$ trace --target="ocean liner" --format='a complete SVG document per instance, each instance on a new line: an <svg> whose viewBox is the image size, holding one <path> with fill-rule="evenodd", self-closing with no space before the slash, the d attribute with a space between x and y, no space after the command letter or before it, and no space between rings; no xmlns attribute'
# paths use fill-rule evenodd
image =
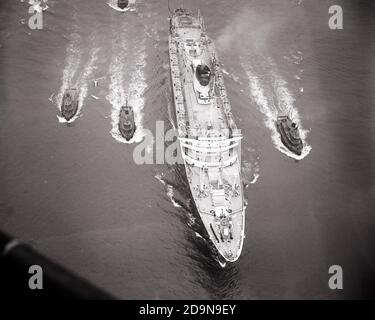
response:
<svg viewBox="0 0 375 320"><path fill-rule="evenodd" d="M206 35L204 23L199 11L195 13L184 9L176 9L170 20L169 51L172 89L178 137L187 177L193 199L200 216L210 238L219 253L226 261L233 262L239 258L243 246L245 222L245 212L241 174L241 142L242 136L233 119L221 70L212 40Z"/></svg>

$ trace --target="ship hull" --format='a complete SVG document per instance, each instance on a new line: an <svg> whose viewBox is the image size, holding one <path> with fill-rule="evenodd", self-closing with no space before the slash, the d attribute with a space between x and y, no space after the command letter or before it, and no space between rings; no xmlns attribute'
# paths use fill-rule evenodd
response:
<svg viewBox="0 0 375 320"><path fill-rule="evenodd" d="M79 105L78 96L78 92L74 89L68 89L64 94L62 101L61 108L61 116L67 121L69 121L77 114ZM67 95L71 95L71 99L70 103L66 103Z"/></svg>
<svg viewBox="0 0 375 320"><path fill-rule="evenodd" d="M281 140L285 147L289 150L295 154L299 156L302 154L303 147L303 143L301 139L293 139L293 142L290 136L286 133L287 128L284 127L281 121L277 121L276 123L276 127L281 137Z"/></svg>
<svg viewBox="0 0 375 320"><path fill-rule="evenodd" d="M62 117L67 121L69 121L77 114L78 108L78 102L75 102L73 108L68 110L62 108L61 113Z"/></svg>
<svg viewBox="0 0 375 320"><path fill-rule="evenodd" d="M192 198L208 235L221 257L230 262L236 261L241 253L245 236L245 213L241 175L240 141L242 137L235 125L232 117L229 102L226 97L226 92L211 41L202 33L203 29L193 30L189 35L189 29L179 30L180 36L176 36L176 29L172 30L177 23L171 17L171 32L169 38L170 73L174 111L174 118L178 132L181 154L184 160L186 174ZM203 49L193 56L189 56L192 50L183 49L195 42L194 36L201 37L200 42L204 44ZM201 22L201 17L187 21L188 28ZM197 66L201 71L199 82L194 77ZM183 13L185 20L181 19L183 23L192 16ZM181 35L190 36L194 39L181 39ZM212 122L207 123L208 117Z"/></svg>
<svg viewBox="0 0 375 320"><path fill-rule="evenodd" d="M199 215L211 242L219 254L223 258L228 262L234 262L238 260L241 254L243 245L243 241L245 237L245 208L241 209L244 211L239 212L235 215L234 224L236 229L232 232L239 234L240 238L237 242L232 245L230 249L234 254L229 257L226 254L227 249L223 245L219 234L214 230L213 225L215 223L215 219L211 216L201 210L197 203L199 202L195 199L194 194L195 191L192 183L189 183L189 188L191 196L196 206L197 211ZM185 162L185 172L188 177L189 171L188 166Z"/></svg>
<svg viewBox="0 0 375 320"><path fill-rule="evenodd" d="M119 122L118 127L119 131L123 138L124 138L128 141L132 139L136 130L136 127L134 119L134 113L131 107L125 106L121 108L119 116Z"/></svg>

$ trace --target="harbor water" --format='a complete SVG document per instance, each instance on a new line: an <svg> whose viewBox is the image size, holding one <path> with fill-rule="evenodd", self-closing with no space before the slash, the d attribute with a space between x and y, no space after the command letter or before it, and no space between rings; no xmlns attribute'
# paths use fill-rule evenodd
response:
<svg viewBox="0 0 375 320"><path fill-rule="evenodd" d="M192 202L183 166L168 164L136 164L133 158L134 151L151 133L155 136L157 121L162 121L166 131L174 126L168 51L169 14L167 1L136 1L135 10L123 12L114 9L114 1L94 0L43 1L43 29L34 31L29 28L29 8L35 6L34 1L2 0L0 6L0 122L0 229L14 235L54 260L119 298L128 299L331 299L374 297L375 265L375 195L374 174L375 152L374 114L375 98L375 4L371 1L334 0L234 0L186 0L183 7L201 10L207 33L213 39L224 73L224 79L236 124L242 131L242 174L245 185L246 213L246 236L241 257L236 263L226 265L219 262ZM304 152L297 158L282 145L274 124L277 115L286 113L298 122L304 143ZM137 132L129 143L118 133L118 113L127 99L134 109ZM69 87L80 89L78 114L67 123L59 114L63 91ZM330 265L340 265L344 271L344 290L329 290ZM328 8L334 4L343 7L343 30L330 30ZM146 150L155 156L156 148L162 148L154 138ZM181 2L170 0L171 9L177 8Z"/></svg>

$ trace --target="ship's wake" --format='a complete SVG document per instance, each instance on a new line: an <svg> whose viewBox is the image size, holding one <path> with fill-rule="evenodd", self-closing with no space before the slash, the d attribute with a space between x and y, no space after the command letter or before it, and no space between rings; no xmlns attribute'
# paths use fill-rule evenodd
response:
<svg viewBox="0 0 375 320"><path fill-rule="evenodd" d="M259 160L259 156L258 155L255 159L251 156L246 156L246 160L242 160L241 170L244 187L247 187L252 184L255 184L258 180L260 176Z"/></svg>
<svg viewBox="0 0 375 320"><path fill-rule="evenodd" d="M82 53L79 49L77 45L80 40L80 34L74 33L70 35L71 40L66 50L66 54L65 65L63 72L61 81L62 83L59 92L55 97L54 101L61 114L61 107L63 96L65 90L72 86L73 79L77 71L80 64ZM64 118L58 115L57 117L60 123L67 122ZM68 122L71 122L75 120L72 119Z"/></svg>
<svg viewBox="0 0 375 320"><path fill-rule="evenodd" d="M146 60L147 56L145 50L146 50L144 40L132 56L136 57L135 61L130 58L132 64L126 63L125 59L127 46L124 38L120 50L123 52L114 56L110 65L110 77L109 94L105 97L112 104L111 119L112 128L110 132L113 138L122 143L136 143L141 142L146 133L143 131L143 110L145 101L144 94L147 87L144 69L146 65ZM121 108L127 103L133 108L136 130L133 137L128 141L122 136L119 130L119 116ZM129 85L126 85L125 80L126 82L125 76L130 74Z"/></svg>
<svg viewBox="0 0 375 320"><path fill-rule="evenodd" d="M168 171L161 173L157 173L155 177L164 187L168 199L174 207L179 209L175 211L181 219L183 223L187 225L188 229L186 230L188 237L192 243L192 248L196 248L199 252L193 251L190 253L194 259L204 256L207 261L206 264L215 264L220 265L221 268L226 268L227 264L217 251L217 249L208 237L207 233L198 213L190 200L185 200L191 198L189 187L185 179L187 177L182 177L184 171L183 167L177 168L170 167ZM178 184L173 181L178 179Z"/></svg>
<svg viewBox="0 0 375 320"><path fill-rule="evenodd" d="M198 215L194 211L194 209L190 200L190 191L187 183L182 176L184 173L184 167L174 168L172 165L167 172L159 173L154 176L164 186L166 194L169 200L175 208L178 208L180 213L183 212L182 216L184 221L194 233L202 234L202 227L197 219Z"/></svg>
<svg viewBox="0 0 375 320"><path fill-rule="evenodd" d="M131 143L131 141L128 141L124 138L121 135L118 128L119 120L119 114L122 106L126 104L127 96L123 87L123 69L124 65L119 56L113 57L110 67L110 77L109 94L105 97L112 105L111 117L112 121L112 126L111 135L118 141L124 143Z"/></svg>
<svg viewBox="0 0 375 320"><path fill-rule="evenodd" d="M291 86L280 73L280 69L268 55L269 52L273 52L274 41L277 34L288 24L288 20L282 14L270 20L264 12L253 9L243 8L226 26L217 37L215 44L222 54L233 59L232 49L236 47L236 55L241 57L239 62L247 77L242 77L242 71L240 76L235 76L226 68L222 70L224 74L242 87L246 87L241 83L248 83L251 99L264 116L264 122L266 126L271 132L271 136L276 149L290 157L300 160L306 157L312 149L306 140L307 132L302 126L302 122L295 104L295 100ZM302 155L298 156L291 152L283 145L275 123L277 116L283 114L290 115L292 119L299 125L301 136L304 146ZM297 82L301 80L303 55L296 46L291 46L291 50L290 55L283 57L288 66L288 72L298 70L294 78ZM298 87L299 93L303 92L303 87ZM243 42L244 38L251 40ZM248 29L253 31L249 34Z"/></svg>
<svg viewBox="0 0 375 320"><path fill-rule="evenodd" d="M40 12L47 10L49 8L48 4L48 0L29 0L28 3L32 6L35 11ZM22 0L21 2L23 2Z"/></svg>
<svg viewBox="0 0 375 320"><path fill-rule="evenodd" d="M244 64L242 64L248 78L249 84L250 98L259 109L264 116L264 122L266 126L271 132L271 137L275 147L281 152L288 156L297 160L300 160L306 157L311 151L311 147L306 140L307 136L308 130L304 129L297 109L295 106L295 99L287 86L287 82L273 70L270 74L271 86L265 86L266 81L254 71L254 69ZM275 123L279 115L287 115L299 126L300 135L304 145L302 154L299 156L288 150L283 144Z"/></svg>
<svg viewBox="0 0 375 320"><path fill-rule="evenodd" d="M81 38L77 33L71 34L72 40L67 48L67 54L61 82L62 83L59 92L55 97L54 102L59 110L60 112L57 116L59 123L71 123L81 116L81 111L84 105L84 102L87 96L88 90L89 80L95 68L95 64L98 58L99 48L93 48L90 52L88 61L84 66L81 72L78 72L81 62L83 54L77 45ZM64 93L69 88L75 88L79 91L78 102L78 109L76 114L70 120L66 120L61 114L61 107Z"/></svg>
<svg viewBox="0 0 375 320"><path fill-rule="evenodd" d="M173 206L177 208L181 208L182 206L177 199L176 200L174 196L175 194L175 189L172 185L167 183L163 177L163 175L161 174L156 174L155 177L159 182L161 182L166 189L166 193L169 199Z"/></svg>

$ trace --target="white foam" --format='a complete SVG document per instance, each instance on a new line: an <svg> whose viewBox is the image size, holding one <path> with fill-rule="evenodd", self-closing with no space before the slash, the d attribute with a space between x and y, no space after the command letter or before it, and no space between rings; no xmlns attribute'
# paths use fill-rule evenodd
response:
<svg viewBox="0 0 375 320"><path fill-rule="evenodd" d="M226 69L223 68L221 69L223 74L227 75L230 79L239 84L241 84L241 82L238 76L234 75L233 73L229 73Z"/></svg>
<svg viewBox="0 0 375 320"><path fill-rule="evenodd" d="M274 71L271 73L273 89L276 96L276 106L271 94L268 97L259 77L249 68L243 65L249 80L249 88L251 97L265 117L265 126L270 129L272 141L277 149L288 156L298 160L305 158L311 150L311 146L307 143L306 139L308 130L303 129L297 108L294 106L295 100L288 88L286 81ZM283 144L281 140L280 135L276 128L275 122L279 114L284 114L289 115L291 119L297 123L300 129L300 135L304 145L302 154L299 156L287 149Z"/></svg>
<svg viewBox="0 0 375 320"><path fill-rule="evenodd" d="M249 81L249 85L250 93L252 99L256 104L261 112L266 116L265 121L266 126L271 130L274 128L274 123L277 118L277 110L272 101L270 102L266 95L263 87L260 82L259 78L249 70L246 73L248 77Z"/></svg>
<svg viewBox="0 0 375 320"><path fill-rule="evenodd" d="M40 12L47 10L49 8L47 2L49 1L47 0L29 0L28 4L29 3L32 6L35 11ZM22 0L21 2L23 2Z"/></svg>
<svg viewBox="0 0 375 320"><path fill-rule="evenodd" d="M126 97L125 92L123 86L123 70L124 64L122 60L118 54L113 59L110 66L110 78L109 93L106 97L112 106L111 118L112 118L112 127L111 133L114 138L118 141L127 143L125 139L121 137L117 127L119 120L119 113L122 105L124 105L126 101Z"/></svg>
<svg viewBox="0 0 375 320"><path fill-rule="evenodd" d="M163 179L161 174L157 174L156 173L155 178L164 185L166 185L166 183Z"/></svg>
<svg viewBox="0 0 375 320"><path fill-rule="evenodd" d="M182 207L174 200L174 190L173 186L170 185L166 183L163 179L161 174L157 174L156 173L155 178L165 186L166 186L167 190L166 192L168 197L172 203L174 207L178 208Z"/></svg>
<svg viewBox="0 0 375 320"><path fill-rule="evenodd" d="M255 184L257 182L260 175L259 173L255 173L254 176L253 180L249 182L251 183L249 184Z"/></svg>
<svg viewBox="0 0 375 320"><path fill-rule="evenodd" d="M307 156L310 152L312 148L306 141L308 131L303 128L301 120L299 115L298 110L295 106L295 99L292 94L288 89L287 82L274 72L273 73L273 85L277 95L278 100L279 108L282 114L288 115L298 125L299 129L300 136L302 140L304 145L302 154L299 156L295 154L289 150L282 144L279 133L276 130L276 134L273 135L273 139L275 144L278 148L278 150L282 152L288 156L293 158L297 160L301 160Z"/></svg>
<svg viewBox="0 0 375 320"><path fill-rule="evenodd" d="M75 85L75 87L79 88L80 89L78 113L79 113L81 109L84 104L84 101L87 96L89 83L89 76L90 78L95 68L95 64L98 58L98 53L100 49L98 48L93 48L90 53L90 58L86 65L85 65L83 73L81 75L77 81Z"/></svg>
<svg viewBox="0 0 375 320"><path fill-rule="evenodd" d="M135 121L137 126L137 132L135 133L134 140L137 142L141 141L146 134L143 130L143 111L144 107L145 99L143 95L147 87L145 74L144 69L146 65L146 59L147 57L144 44L143 43L142 48L138 54L137 60L135 64L136 68L132 75L129 90L129 104L132 105L134 111L136 115Z"/></svg>
<svg viewBox="0 0 375 320"><path fill-rule="evenodd" d="M259 159L254 159L250 153L249 158L253 158L250 162L246 160L242 161L242 175L243 173L245 187L247 187L249 183L250 184L255 184L257 181L260 175L259 170L260 172L259 165Z"/></svg>
<svg viewBox="0 0 375 320"><path fill-rule="evenodd" d="M61 81L61 86L59 92L55 97L54 101L56 105L61 113L61 107L63 95L66 89L68 89L72 84L73 79L78 69L81 59L82 54L78 48L77 44L80 40L80 34L74 33L70 35L70 41L66 50L66 54L65 65L62 76ZM69 122L59 115L56 115L60 123Z"/></svg>
<svg viewBox="0 0 375 320"><path fill-rule="evenodd" d="M112 127L111 134L113 138L122 143L136 143L141 142L143 138L146 134L143 129L143 117L144 99L143 95L147 86L145 79L144 68L146 65L146 56L144 43L142 43L141 48L134 54L137 58L133 66L134 70L125 70L125 65L122 56L116 55L113 59L110 66L110 76L111 82L109 87L110 91L106 98L111 103L112 107L111 117L112 121ZM136 130L133 137L128 141L124 138L122 136L118 128L120 110L122 106L125 105L127 100L129 105L133 108L136 127ZM124 86L124 72L132 72L131 76L128 95L125 93ZM125 42L122 47L126 47Z"/></svg>
<svg viewBox="0 0 375 320"><path fill-rule="evenodd" d="M174 200L174 190L173 186L169 185L167 185L167 194L174 207L178 208L182 207Z"/></svg>
<svg viewBox="0 0 375 320"><path fill-rule="evenodd" d="M61 123L72 123L81 116L81 111L84 105L85 98L87 97L88 90L89 78L92 74L95 67L95 63L98 57L99 48L93 48L90 53L90 57L83 70L76 81L72 85L72 80L77 69L80 61L68 58L69 61L66 68L63 73L63 84L60 90L57 100L59 110L61 111L62 98L65 90L71 86L79 90L79 94L78 99L79 101L77 113L69 120L67 120L63 117L57 114L58 121Z"/></svg>
<svg viewBox="0 0 375 320"><path fill-rule="evenodd" d="M193 227L195 225L196 221L196 219L191 212L189 212L187 213L188 219L188 225L189 227Z"/></svg>
<svg viewBox="0 0 375 320"><path fill-rule="evenodd" d="M195 232L196 237L204 240L204 238L197 232Z"/></svg>

